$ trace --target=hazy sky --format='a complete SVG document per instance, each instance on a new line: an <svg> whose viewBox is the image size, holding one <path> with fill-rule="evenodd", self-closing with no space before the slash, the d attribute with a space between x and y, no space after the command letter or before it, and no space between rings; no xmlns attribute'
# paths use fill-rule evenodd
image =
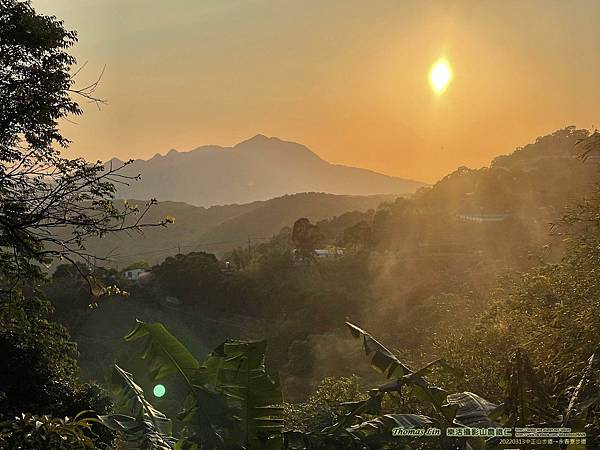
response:
<svg viewBox="0 0 600 450"><path fill-rule="evenodd" d="M57 15L80 34L74 53L80 62L89 62L78 78L81 84L94 79L106 64L106 70L97 94L109 102L99 111L88 104L77 125L66 123L62 129L74 142L71 152L91 159L146 158L173 148L184 151L206 144L231 145L259 133L303 143L331 162L364 167L393 175L433 181L461 165L476 167L488 164L493 157L534 140L537 136L571 124L587 128L600 125L600 1L562 1L499 1L276 0L33 0L33 5L40 11ZM455 78L442 96L435 96L428 82L428 70L441 55L451 63Z"/></svg>

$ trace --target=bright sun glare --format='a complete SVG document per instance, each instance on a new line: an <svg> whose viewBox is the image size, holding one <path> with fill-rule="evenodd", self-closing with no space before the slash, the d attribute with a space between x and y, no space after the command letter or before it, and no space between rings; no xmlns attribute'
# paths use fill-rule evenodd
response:
<svg viewBox="0 0 600 450"><path fill-rule="evenodd" d="M449 64L446 60L442 58L437 61L432 67L430 71L429 77L430 83L436 95L441 95L446 89L451 81L453 76L451 68Z"/></svg>

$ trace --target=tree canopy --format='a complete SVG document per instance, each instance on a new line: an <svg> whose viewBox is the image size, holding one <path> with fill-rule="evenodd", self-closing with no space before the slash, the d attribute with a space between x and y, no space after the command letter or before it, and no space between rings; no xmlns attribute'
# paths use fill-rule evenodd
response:
<svg viewBox="0 0 600 450"><path fill-rule="evenodd" d="M300 218L294 223L291 237L296 249L296 255L301 259L305 260L314 258L314 253L317 246L322 240L323 237L318 226L313 224L306 218Z"/></svg>
<svg viewBox="0 0 600 450"><path fill-rule="evenodd" d="M82 111L75 97L101 102L93 95L98 82L77 89L71 69L76 60L67 51L76 41L76 33L65 29L62 20L36 13L28 2L12 0L0 0L0 268L5 281L35 275L39 264L48 264L56 257L74 262L91 255L85 253L84 240L90 236L100 236L125 229L138 230L150 224L142 223L145 211L155 202L150 202L140 212L136 206L114 204L115 183L127 183L135 178L121 175L120 171L126 163L117 167L106 167L99 161L91 164L82 158L67 158L61 153L69 146L69 140L59 131L59 122L71 115L81 115ZM165 225L165 221L151 225Z"/></svg>
<svg viewBox="0 0 600 450"><path fill-rule="evenodd" d="M77 348L63 327L47 319L54 309L40 292L40 281L45 278L42 268L57 260L66 261L89 282L88 274L80 262L88 256L84 244L85 238L125 230L140 230L146 226L161 226L168 222L144 223L144 214L155 202L151 201L142 209L124 204L117 207L113 201L116 183L126 183L136 178L120 176L121 167L106 167L100 162L90 163L83 159L63 156L70 142L59 130L60 121L83 114L77 100L101 102L93 95L98 82L77 89L71 69L76 60L67 52L76 40L76 32L65 29L63 23L55 17L38 14L28 1L0 0L0 356L4 364L0 376L0 419L11 418L20 413L68 415L73 416L83 410L107 411L111 401L97 385L84 384L78 379ZM59 425L46 418L44 423L50 426ZM69 271L63 268L60 272L65 276Z"/></svg>

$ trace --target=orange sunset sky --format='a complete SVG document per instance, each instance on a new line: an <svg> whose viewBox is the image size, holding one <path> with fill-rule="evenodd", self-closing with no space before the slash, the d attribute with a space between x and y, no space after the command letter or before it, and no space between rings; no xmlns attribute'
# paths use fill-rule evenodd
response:
<svg viewBox="0 0 600 450"><path fill-rule="evenodd" d="M488 164L493 157L535 140L539 136L571 124L586 128L600 125L600 1L503 1L264 0L33 0L35 9L63 18L67 27L78 30L79 42L73 51L80 63L89 62L77 79L81 85L94 79L107 66L97 94L108 102L100 110L85 104L85 116L63 124L63 132L74 141L70 152L91 159L148 158L173 148L186 151L204 144L232 145L259 133L303 143L330 162L364 167L388 174L432 182L461 165L476 167ZM429 84L428 71L439 57L447 58L454 75L444 94L436 95Z"/></svg>

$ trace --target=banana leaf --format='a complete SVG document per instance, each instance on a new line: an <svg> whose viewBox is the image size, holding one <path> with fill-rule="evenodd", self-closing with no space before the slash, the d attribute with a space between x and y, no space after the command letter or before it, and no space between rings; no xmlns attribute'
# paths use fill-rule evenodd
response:
<svg viewBox="0 0 600 450"><path fill-rule="evenodd" d="M223 394L230 404L237 405L241 433L239 437L247 450L263 450L280 449L282 445L283 415L283 398L278 381L267 374L264 362L266 349L266 341L237 341L231 340L224 343L215 349L204 362L197 375L195 381L203 385L208 386Z"/></svg>
<svg viewBox="0 0 600 450"><path fill-rule="evenodd" d="M123 338L129 342L143 340L144 347L141 356L147 363L149 370L149 378L154 381L160 380L170 375L177 374L187 387L189 394L183 402L184 410L179 416L189 427L194 441L198 443L200 449L212 450L223 447L225 439L220 431L223 427L219 427L218 418L232 416L225 401L219 394L195 382L195 377L199 374L200 364L187 348L160 323L146 323L138 320L136 328ZM217 417L212 416L213 411Z"/></svg>
<svg viewBox="0 0 600 450"><path fill-rule="evenodd" d="M145 346L141 356L144 359L148 362L150 373L150 379L159 380L171 374L178 373L182 376L188 379L192 376L193 372L199 368L200 364L197 360L180 341L173 336L161 323L145 323L138 320L136 328L123 338L129 342L144 339Z"/></svg>
<svg viewBox="0 0 600 450"><path fill-rule="evenodd" d="M100 415L99 420L110 429L121 433L128 448L146 450L172 450L176 440L171 437L172 431L171 421L166 416L151 405L146 399L142 388L135 383L131 374L115 365L113 375L113 392L123 399L124 403L133 412L134 416L129 416L122 414Z"/></svg>
<svg viewBox="0 0 600 450"><path fill-rule="evenodd" d="M462 392L448 395L446 399L447 404L453 405L457 406L454 423L462 426L476 428L491 428L500 426L493 418L498 416L502 409L498 406L475 394L470 392Z"/></svg>
<svg viewBox="0 0 600 450"><path fill-rule="evenodd" d="M125 337L127 341L144 340L143 358L149 363L151 379L158 380L169 375L178 374L188 387L189 393L183 404L184 410L179 416L185 423L190 433L189 441L198 444L198 449L232 449L243 448L247 450L278 450L282 447L283 411L283 400L279 384L266 373L264 362L266 343L262 341L227 341L215 349L203 363L199 363L181 342L176 338L160 323L147 324L139 321L136 328Z"/></svg>
<svg viewBox="0 0 600 450"><path fill-rule="evenodd" d="M457 406L446 403L447 391L428 382L422 375L436 365L446 365L445 360L438 360L415 372L406 364L401 361L388 349L367 332L350 322L346 322L352 336L363 341L363 347L366 354L370 359L371 366L389 379L395 379L391 382L380 386L379 390L383 392L401 391L404 386L408 387L417 398L428 403L449 423L453 421Z"/></svg>

